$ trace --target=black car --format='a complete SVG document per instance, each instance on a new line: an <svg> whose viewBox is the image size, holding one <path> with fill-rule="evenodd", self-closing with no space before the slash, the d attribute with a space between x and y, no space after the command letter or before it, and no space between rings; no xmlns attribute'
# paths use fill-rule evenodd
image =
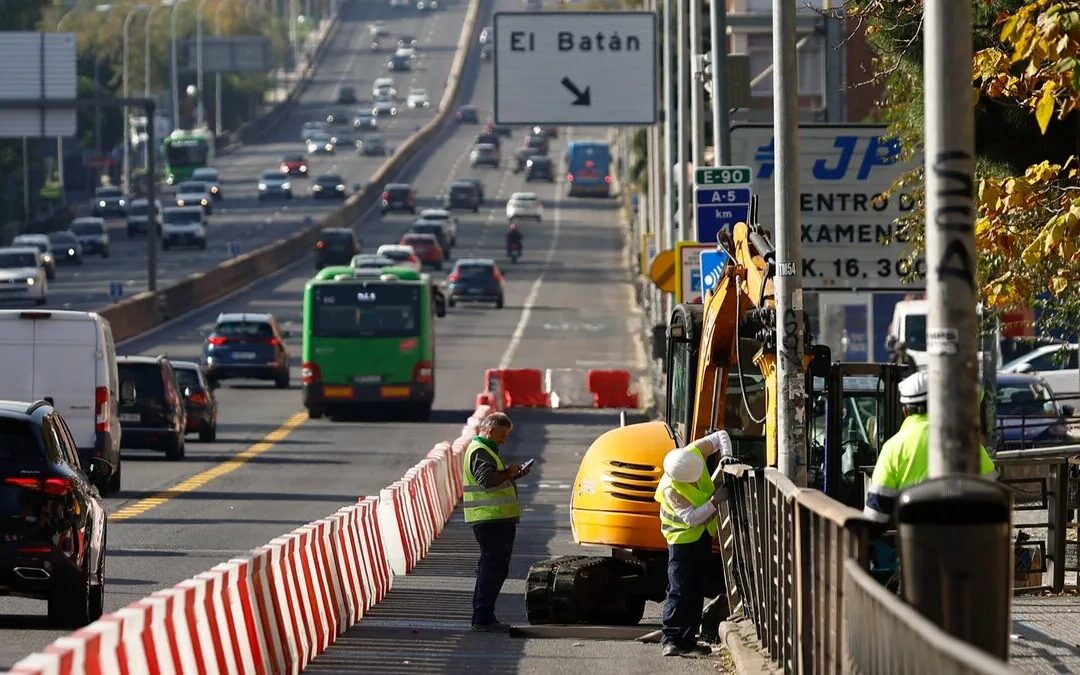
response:
<svg viewBox="0 0 1080 675"><path fill-rule="evenodd" d="M487 43L481 46L480 54L480 58L485 61L491 60L493 53L493 46L491 43Z"/></svg>
<svg viewBox="0 0 1080 675"><path fill-rule="evenodd" d="M327 228L322 230L319 238L314 246L316 271L332 265L349 265L355 255L360 253L360 245L353 230L346 228Z"/></svg>
<svg viewBox="0 0 1080 675"><path fill-rule="evenodd" d="M459 177L456 182L469 183L475 186L478 191L481 203L485 200L485 190L483 181L479 177L471 176L466 176L462 177Z"/></svg>
<svg viewBox="0 0 1080 675"><path fill-rule="evenodd" d="M537 125L533 127L532 132L535 135L541 135L553 139L558 138L558 127L547 125Z"/></svg>
<svg viewBox="0 0 1080 675"><path fill-rule="evenodd" d="M342 176L335 174L320 174L314 181L311 188L313 199L327 198L336 199L345 199L347 190Z"/></svg>
<svg viewBox="0 0 1080 675"><path fill-rule="evenodd" d="M525 170L525 179L527 183L536 180L541 180L550 182L554 182L554 166L552 161L549 157L541 155L537 155L529 158L526 163Z"/></svg>
<svg viewBox="0 0 1080 675"><path fill-rule="evenodd" d="M474 212L478 212L482 202L479 189L474 183L462 181L455 181L450 187L445 202L445 207L449 210L471 210Z"/></svg>
<svg viewBox="0 0 1080 675"><path fill-rule="evenodd" d="M338 91L336 102L339 104L354 104L358 102L354 87L350 86L341 86Z"/></svg>
<svg viewBox="0 0 1080 675"><path fill-rule="evenodd" d="M502 137L508 138L512 137L513 131L510 126L506 125L488 124L488 131Z"/></svg>
<svg viewBox="0 0 1080 675"><path fill-rule="evenodd" d="M496 308L502 308L504 304L504 283L502 275L495 261L489 258L459 259L447 278L446 287L447 303L451 308L458 302L493 302Z"/></svg>
<svg viewBox="0 0 1080 675"><path fill-rule="evenodd" d="M353 120L353 128L360 130L373 130L378 128L378 123L377 118L371 108L358 109Z"/></svg>
<svg viewBox="0 0 1080 675"><path fill-rule="evenodd" d="M186 411L186 433L198 433L198 437L201 442L213 442L216 438L216 431L218 411L213 389L217 387L207 379L201 365L191 361L174 361L172 363L179 388L184 400Z"/></svg>
<svg viewBox="0 0 1080 675"><path fill-rule="evenodd" d="M104 219L89 217L73 219L69 229L75 235L81 246L83 253L96 253L107 259L110 254L110 239Z"/></svg>
<svg viewBox="0 0 1080 675"><path fill-rule="evenodd" d="M92 206L92 216L106 217L110 216L123 217L126 215L127 205L127 201L121 189L115 186L102 186L95 189Z"/></svg>
<svg viewBox="0 0 1080 675"><path fill-rule="evenodd" d="M0 532L0 594L47 600L49 621L58 627L73 628L83 626L99 618L103 613L106 522L105 510L99 493L82 467L71 433L61 415L44 400L32 403L4 401L0 405Z"/></svg>
<svg viewBox="0 0 1080 675"><path fill-rule="evenodd" d="M167 357L159 355L155 357L135 356L117 356L117 366L121 388L134 387L134 397L130 400L121 402L119 406L119 418L121 425L121 448L145 448L164 451L166 458L171 461L181 460L185 457L186 409L183 398L172 364Z"/></svg>
<svg viewBox="0 0 1080 675"><path fill-rule="evenodd" d="M365 134L356 140L355 145L358 151L365 156L384 156L388 153L383 137L378 134Z"/></svg>
<svg viewBox="0 0 1080 675"><path fill-rule="evenodd" d="M405 234L427 234L434 235L446 258L450 257L452 244L450 238L442 224L434 222L419 220L409 227Z"/></svg>
<svg viewBox="0 0 1080 675"><path fill-rule="evenodd" d="M416 213L415 200L415 195L410 185L403 183L390 183L385 186L380 198L382 214L385 214L392 211L412 213Z"/></svg>
<svg viewBox="0 0 1080 675"><path fill-rule="evenodd" d="M327 114L325 120L328 125L340 125L347 124L352 117L352 114L346 109L338 109Z"/></svg>
<svg viewBox="0 0 1080 675"><path fill-rule="evenodd" d="M497 148L501 148L501 140L500 136L492 131L488 131L476 135L474 141L474 145L485 144L495 145Z"/></svg>
<svg viewBox="0 0 1080 675"><path fill-rule="evenodd" d="M387 62L387 67L389 71L396 72L412 71L410 59L407 57L395 54L391 56Z"/></svg>
<svg viewBox="0 0 1080 675"><path fill-rule="evenodd" d="M397 44L398 48L418 48L418 41L416 37L410 34L406 34L398 37Z"/></svg>
<svg viewBox="0 0 1080 675"><path fill-rule="evenodd" d="M529 159L535 156L544 155L537 148L527 147L516 150L513 155L512 164L514 173L519 173L525 170Z"/></svg>
<svg viewBox="0 0 1080 675"><path fill-rule="evenodd" d="M273 379L277 388L287 388L290 383L289 356L282 332L275 317L266 313L221 313L217 319L216 325L204 343L202 363L211 382L232 378Z"/></svg>
<svg viewBox="0 0 1080 675"><path fill-rule="evenodd" d="M57 231L49 234L51 252L56 263L73 263L80 266L83 262L82 247L76 235L69 231Z"/></svg>
<svg viewBox="0 0 1080 675"><path fill-rule="evenodd" d="M455 115L456 119L459 123L479 123L479 118L476 107L472 105L463 105L457 110Z"/></svg>
<svg viewBox="0 0 1080 675"><path fill-rule="evenodd" d="M529 148L537 150L539 155L547 155L549 151L549 141L547 136L534 134L527 137L523 145L523 149Z"/></svg>

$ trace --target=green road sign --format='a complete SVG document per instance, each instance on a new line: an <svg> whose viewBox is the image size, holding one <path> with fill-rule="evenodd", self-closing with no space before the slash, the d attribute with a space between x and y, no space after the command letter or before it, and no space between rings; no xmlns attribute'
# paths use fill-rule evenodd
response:
<svg viewBox="0 0 1080 675"><path fill-rule="evenodd" d="M733 185L744 184L749 185L752 181L752 169L748 166L723 166L719 167L709 167L695 168L695 182L697 186L716 185Z"/></svg>

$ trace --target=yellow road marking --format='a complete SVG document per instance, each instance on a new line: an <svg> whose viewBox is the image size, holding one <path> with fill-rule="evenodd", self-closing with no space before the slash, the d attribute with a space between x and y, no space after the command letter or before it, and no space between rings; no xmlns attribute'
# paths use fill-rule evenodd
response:
<svg viewBox="0 0 1080 675"><path fill-rule="evenodd" d="M293 414L281 425L265 435L262 439L230 458L180 482L172 487L119 509L107 517L111 521L122 521L136 517L181 495L201 488L216 479L234 471L258 456L272 449L274 445L287 437L307 419L307 412Z"/></svg>

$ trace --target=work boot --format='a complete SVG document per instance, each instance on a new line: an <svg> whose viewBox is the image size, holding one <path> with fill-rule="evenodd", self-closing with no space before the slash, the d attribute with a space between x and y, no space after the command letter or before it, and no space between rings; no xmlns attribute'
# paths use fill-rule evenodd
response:
<svg viewBox="0 0 1080 675"><path fill-rule="evenodd" d="M663 646L662 656L667 657L677 657L685 655L687 653L677 645L673 644L667 644Z"/></svg>
<svg viewBox="0 0 1080 675"><path fill-rule="evenodd" d="M707 656L712 655L713 651L711 647L708 645L700 643L694 643L692 646L684 647L683 650L687 655L702 656Z"/></svg>
<svg viewBox="0 0 1080 675"><path fill-rule="evenodd" d="M509 633L510 626L497 620L490 623L478 624L472 624L471 629L476 632L478 632Z"/></svg>

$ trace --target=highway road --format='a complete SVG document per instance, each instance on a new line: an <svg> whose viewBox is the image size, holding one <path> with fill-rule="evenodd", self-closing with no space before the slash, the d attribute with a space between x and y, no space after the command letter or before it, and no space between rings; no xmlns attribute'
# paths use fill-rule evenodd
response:
<svg viewBox="0 0 1080 675"><path fill-rule="evenodd" d="M468 169L467 155L479 126L449 127L401 176L418 190L420 206L432 205L453 178L474 173L484 180L488 201L479 214L462 214L456 256L491 256L500 261L507 279L507 303L503 310L459 305L437 324L436 400L434 413L427 424L378 417L346 422L306 419L298 386L280 391L265 383L228 382L218 392L220 411L218 442L209 444L188 442L186 462L170 463L154 452L124 451L124 483L121 493L108 499L109 522L106 609L114 610L159 589L173 584L336 509L397 479L437 441L455 438L471 411L487 367L626 367L645 356L635 338L638 318L624 261L623 229L618 222L615 200L567 199L562 184L530 184L507 169ZM306 258L232 296L120 346L124 354L166 354L179 360L199 357L203 331L211 327L219 311L270 311L288 328L301 326L301 291L312 270L311 258ZM62 635L46 626L44 602L0 598L0 669ZM512 266L504 255L505 201L510 192L534 189L545 202L545 221L525 228L524 258ZM463 79L463 95L477 105L483 116L492 109L492 69L473 54ZM380 216L375 210L360 221L357 230L369 246L396 241L411 221L407 215ZM550 154L560 160L569 138L601 137L594 131L563 130ZM458 34L449 14L437 14L440 30L432 40L449 44ZM299 341L290 344L294 383L299 382ZM511 9L516 0L485 2L485 20L494 8ZM523 139L519 130L504 145L504 156ZM278 149L264 150L275 160ZM527 424L516 433L530 435Z"/></svg>
<svg viewBox="0 0 1080 675"><path fill-rule="evenodd" d="M316 220L339 205L336 200L311 200L310 179L292 179L295 200L258 202L257 183L262 171L276 168L284 153L305 151L300 129L305 121L324 119L328 112L341 108L352 111L369 103L373 79L393 75L401 100L400 114L379 126L390 148L395 148L433 116L446 84L467 5L466 0L453 0L443 11L419 13L413 10L393 9L385 2L352 0L343 7L339 23L306 91L284 121L266 135L262 143L240 147L215 159L214 166L222 171L224 200L215 203L210 220L207 249L179 248L158 252L158 285L159 289L195 272L208 269L230 258L232 242L238 242L240 252L247 252L299 230L308 218ZM142 236L128 240L123 219L109 221L112 257L87 256L83 266L61 266L54 281L49 282L49 307L88 310L109 304L109 282L123 281L127 297L146 289L146 242ZM342 174L349 188L363 183L386 158L377 156L363 157L349 144L342 144L335 155L309 156L311 176L326 172ZM385 39L381 52L370 53L369 25L377 18L385 21L393 42L402 34L413 34L419 41L418 59L412 72L389 73L385 65L392 49ZM427 88L433 106L426 110L410 110L403 105L405 96L411 87ZM348 106L335 105L338 88L353 85L361 104ZM162 204L169 205L172 189L163 186ZM354 135L350 125L337 129L350 137Z"/></svg>

